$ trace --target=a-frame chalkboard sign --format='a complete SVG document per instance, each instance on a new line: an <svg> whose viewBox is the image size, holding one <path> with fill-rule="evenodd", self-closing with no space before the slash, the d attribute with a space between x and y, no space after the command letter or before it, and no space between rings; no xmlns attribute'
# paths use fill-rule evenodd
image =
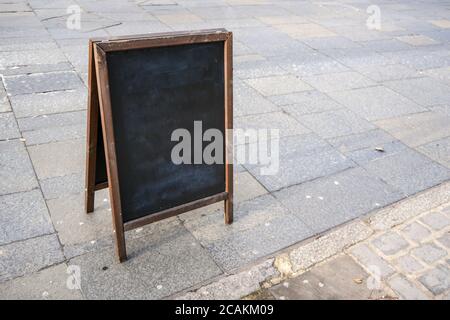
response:
<svg viewBox="0 0 450 320"><path fill-rule="evenodd" d="M143 35L101 39L91 39L89 43L88 114L85 204L87 213L94 211L94 191L104 188L109 188L117 255L121 262L127 258L124 232L153 222L220 201L225 201L225 224L233 223L233 192L232 137L229 133L232 125L232 34L223 29ZM180 142L171 138L177 128L192 135L193 148L205 149L212 140L204 137L202 133L212 128L223 135L220 161L209 162L199 161L175 163L171 157L174 146Z"/></svg>

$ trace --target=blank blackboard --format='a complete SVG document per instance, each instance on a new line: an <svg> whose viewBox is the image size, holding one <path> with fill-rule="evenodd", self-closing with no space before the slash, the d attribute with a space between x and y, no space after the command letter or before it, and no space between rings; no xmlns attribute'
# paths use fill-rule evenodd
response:
<svg viewBox="0 0 450 320"><path fill-rule="evenodd" d="M108 69L114 130L122 209L122 217L125 222L156 212L225 191L225 171L224 164L185 164L175 165L171 159L171 150L179 142L171 141L171 133L178 128L187 128L194 139L194 121L202 121L203 131L214 127L224 132L224 93L223 42L206 43L110 52L106 54Z"/></svg>
<svg viewBox="0 0 450 320"><path fill-rule="evenodd" d="M220 201L224 201L224 222L229 225L233 220L233 191L232 136L226 134L232 127L232 33L221 29L129 36L106 39L91 39L89 43L88 118L85 205L87 213L94 212L95 191L104 188L109 188L117 254L120 262L126 260L125 232L153 222ZM172 141L172 135L179 128L190 133L191 157L189 163L174 163L172 157L173 149L180 141ZM211 138L202 135L210 129L221 133L220 150L215 156L215 163L200 160L194 154L195 145L202 145L201 152L209 146ZM194 129L200 122L202 127L201 132Z"/></svg>

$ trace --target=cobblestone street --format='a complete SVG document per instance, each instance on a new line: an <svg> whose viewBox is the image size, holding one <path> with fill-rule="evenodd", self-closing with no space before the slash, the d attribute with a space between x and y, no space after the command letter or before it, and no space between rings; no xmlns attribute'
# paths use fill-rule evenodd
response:
<svg viewBox="0 0 450 320"><path fill-rule="evenodd" d="M282 299L341 298L364 299L449 299L450 283L450 3L444 0L391 1L341 0L335 1L247 0L0 0L0 298L63 299L86 299L241 298L245 296ZM114 251L108 190L97 191L94 213L86 215L84 209L88 38L226 27L233 35L233 65L234 127L244 129L279 128L279 171L274 175L262 175L258 165L235 165L235 223L224 226L222 202L126 232L129 261L117 263ZM68 23L79 13L79 28Z"/></svg>

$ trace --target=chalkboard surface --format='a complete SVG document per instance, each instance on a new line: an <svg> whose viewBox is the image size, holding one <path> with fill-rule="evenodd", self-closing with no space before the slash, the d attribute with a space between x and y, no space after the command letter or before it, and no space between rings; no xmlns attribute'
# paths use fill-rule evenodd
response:
<svg viewBox="0 0 450 320"><path fill-rule="evenodd" d="M108 52L106 56L108 72L118 172L120 184L120 197L122 208L122 220L126 222L160 211L225 191L225 164L185 164L175 165L171 159L171 151L178 141L171 141L172 132L179 128L187 128L194 140L194 121L202 121L203 132L210 128L215 128L224 133L225 129L224 108L224 42L209 42L172 46Z"/></svg>

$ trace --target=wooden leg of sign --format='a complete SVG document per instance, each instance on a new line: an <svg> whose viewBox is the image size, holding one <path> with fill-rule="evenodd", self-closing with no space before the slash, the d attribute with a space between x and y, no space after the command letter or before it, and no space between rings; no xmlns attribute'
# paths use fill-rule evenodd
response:
<svg viewBox="0 0 450 320"><path fill-rule="evenodd" d="M232 75L232 33L229 33L224 45L224 51L225 83L225 131L226 129L225 137L226 141L225 170L225 191L229 194L225 202L225 223L230 225L233 221L233 131L233 114Z"/></svg>
<svg viewBox="0 0 450 320"><path fill-rule="evenodd" d="M101 124L104 144L107 168L108 183L111 207L116 244L116 251L119 261L122 262L127 260L124 225L121 211L122 209L119 188L119 182L116 153L114 141L114 134L109 87L107 83L108 73L106 53L95 45L94 51L95 57L95 64L97 79L98 92L101 97L100 104L100 110Z"/></svg>
<svg viewBox="0 0 450 320"><path fill-rule="evenodd" d="M87 124L86 147L86 165L85 188L85 209L86 213L93 212L94 208L95 190L95 170L97 151L97 139L99 118L99 99L98 95L96 74L93 47L93 42L89 41L89 53L88 88Z"/></svg>
<svg viewBox="0 0 450 320"><path fill-rule="evenodd" d="M232 197L226 200L225 201L225 223L227 224L231 224L233 221L233 202Z"/></svg>

